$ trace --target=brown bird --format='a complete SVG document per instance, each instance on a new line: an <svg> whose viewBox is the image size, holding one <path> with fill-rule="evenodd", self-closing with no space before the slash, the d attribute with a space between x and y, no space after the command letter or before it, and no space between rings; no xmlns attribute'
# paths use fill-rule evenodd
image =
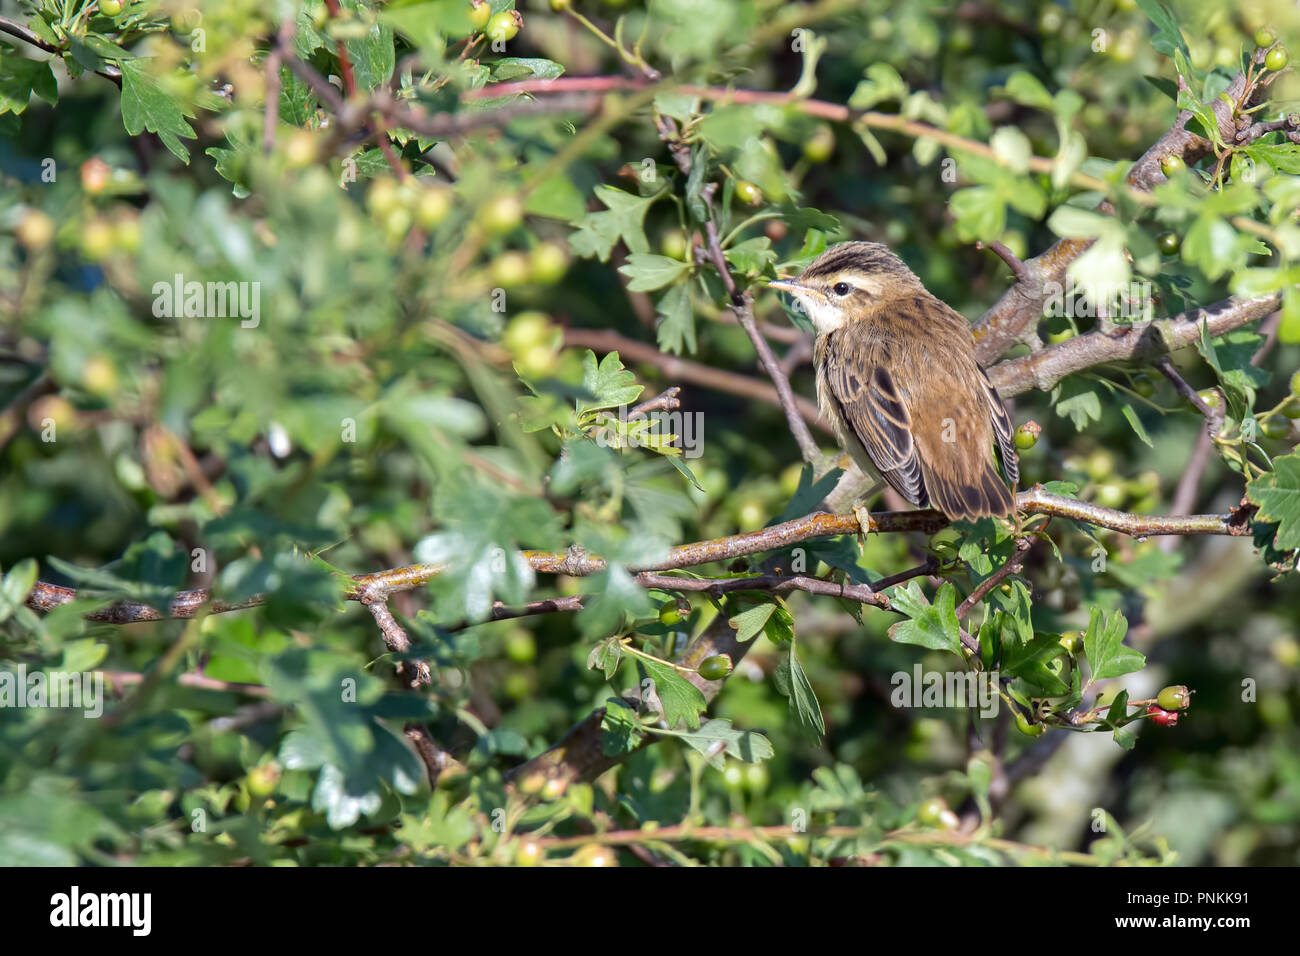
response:
<svg viewBox="0 0 1300 956"><path fill-rule="evenodd" d="M796 279L771 282L770 287L789 292L801 302L817 331L813 355L821 413L832 423L842 445L868 477L882 478L913 505L937 508L952 520L1011 515L1015 500L1006 482L1015 487L1019 475L1012 425L1004 406L974 355L972 334L967 319L927 291L915 274L882 244L857 241L835 245L809 264ZM994 457L994 439L1003 468L1000 476Z"/></svg>

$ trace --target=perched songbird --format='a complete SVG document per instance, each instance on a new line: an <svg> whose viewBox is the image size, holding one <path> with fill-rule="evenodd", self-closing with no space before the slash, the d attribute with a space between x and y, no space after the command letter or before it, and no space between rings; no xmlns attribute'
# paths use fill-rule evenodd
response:
<svg viewBox="0 0 1300 956"><path fill-rule="evenodd" d="M846 450L869 477L882 477L911 504L936 508L952 519L1011 515L1015 500L1006 482L1014 486L1019 476L1011 423L1002 402L974 356L972 334L967 319L926 290L916 275L882 244L856 241L836 245L811 262L796 279L771 282L770 287L789 292L801 302L817 331L814 354L819 405ZM994 461L995 439L1006 483Z"/></svg>

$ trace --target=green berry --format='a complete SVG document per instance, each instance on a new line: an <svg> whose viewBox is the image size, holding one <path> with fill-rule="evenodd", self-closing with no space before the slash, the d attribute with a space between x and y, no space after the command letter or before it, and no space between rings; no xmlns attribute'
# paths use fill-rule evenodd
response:
<svg viewBox="0 0 1300 956"><path fill-rule="evenodd" d="M1264 436L1273 440L1282 440L1288 438L1291 433L1290 421L1284 418L1271 417L1260 423L1260 429Z"/></svg>
<svg viewBox="0 0 1300 956"><path fill-rule="evenodd" d="M558 13L567 10L571 7L571 0L549 0L549 5L551 10Z"/></svg>
<svg viewBox="0 0 1300 956"><path fill-rule="evenodd" d="M41 210L31 209L25 212L15 228L15 234L20 243L27 249L31 251L37 251L48 245L54 239L56 228L53 220Z"/></svg>
<svg viewBox="0 0 1300 956"><path fill-rule="evenodd" d="M1283 415L1289 419L1300 419L1300 400L1292 398L1281 409Z"/></svg>
<svg viewBox="0 0 1300 956"><path fill-rule="evenodd" d="M1296 371L1290 379L1290 389L1292 394L1296 399L1300 400L1300 371Z"/></svg>
<svg viewBox="0 0 1300 956"><path fill-rule="evenodd" d="M1059 645L1072 655L1076 654L1083 647L1083 635L1081 631L1066 631L1059 637Z"/></svg>
<svg viewBox="0 0 1300 956"><path fill-rule="evenodd" d="M562 246L554 242L543 242L532 249L530 256L530 271L532 281L543 284L551 284L559 281L567 272L569 264L568 255Z"/></svg>
<svg viewBox="0 0 1300 956"><path fill-rule="evenodd" d="M452 205L451 193L449 188L441 186L434 186L422 190L417 198L415 215L417 223L424 229L430 229L441 223L450 212Z"/></svg>
<svg viewBox="0 0 1300 956"><path fill-rule="evenodd" d="M481 32L488 23L492 16L491 4L487 0L470 0L469 17L476 32Z"/></svg>
<svg viewBox="0 0 1300 956"><path fill-rule="evenodd" d="M1158 248L1162 255L1171 256L1178 254L1181 247L1181 237L1176 233L1169 231L1160 234L1157 238L1157 242Z"/></svg>
<svg viewBox="0 0 1300 956"><path fill-rule="evenodd" d="M527 283L529 275L529 262L526 255L517 251L508 251L495 258L491 264L491 278L496 285L503 288L511 288Z"/></svg>
<svg viewBox="0 0 1300 956"><path fill-rule="evenodd" d="M1198 396L1205 405L1212 410L1219 409L1222 405L1222 397L1217 388L1207 388L1199 391Z"/></svg>
<svg viewBox="0 0 1300 956"><path fill-rule="evenodd" d="M1266 54L1264 62L1265 67L1269 70L1275 72L1280 71L1286 67L1289 61L1289 56L1286 50L1281 47L1275 47Z"/></svg>
<svg viewBox="0 0 1300 956"><path fill-rule="evenodd" d="M1041 723L1031 723L1025 715L1017 710L1015 717L1017 729L1023 734L1030 737L1040 737L1045 733L1046 727Z"/></svg>
<svg viewBox="0 0 1300 956"><path fill-rule="evenodd" d="M101 14L110 17L116 17L122 12L123 4L120 0L99 0L98 7Z"/></svg>
<svg viewBox="0 0 1300 956"><path fill-rule="evenodd" d="M662 605L658 613L658 618L661 623L667 626L674 626L681 622L684 616L682 608L674 601L669 601Z"/></svg>
<svg viewBox="0 0 1300 956"><path fill-rule="evenodd" d="M733 666L730 656L723 654L707 657L698 667L698 674L707 681L723 680L732 670Z"/></svg>
<svg viewBox="0 0 1300 956"><path fill-rule="evenodd" d="M1190 702L1190 691L1186 685L1171 685L1163 688L1158 694L1157 701L1159 707L1167 711L1180 711L1186 709Z"/></svg>
<svg viewBox="0 0 1300 956"><path fill-rule="evenodd" d="M1276 42L1277 38L1276 33L1268 27L1261 27L1256 32L1254 36L1254 40L1257 47L1265 48L1270 47Z"/></svg>
<svg viewBox="0 0 1300 956"><path fill-rule="evenodd" d="M247 774L247 784L249 792L252 796L264 798L273 793L280 779L281 771L278 764L273 761L253 767Z"/></svg>
<svg viewBox="0 0 1300 956"><path fill-rule="evenodd" d="M917 822L926 826L936 826L940 821L944 812L949 810L948 805L941 797L932 797L922 802L917 811Z"/></svg>
<svg viewBox="0 0 1300 956"><path fill-rule="evenodd" d="M1124 502L1126 496L1124 486L1118 482L1108 481L1097 486L1095 497L1097 504L1107 508L1118 509Z"/></svg>
<svg viewBox="0 0 1300 956"><path fill-rule="evenodd" d="M616 854L612 848L596 844L589 844L579 849L569 860L572 865L587 867L612 867L618 865Z"/></svg>
<svg viewBox="0 0 1300 956"><path fill-rule="evenodd" d="M1165 176L1170 178L1186 169L1185 163L1181 156L1171 154L1161 158L1161 169Z"/></svg>
<svg viewBox="0 0 1300 956"><path fill-rule="evenodd" d="M1158 389L1158 384L1153 377L1145 373L1136 373L1131 380L1131 386L1136 393L1144 398L1150 398L1155 394Z"/></svg>
<svg viewBox="0 0 1300 956"><path fill-rule="evenodd" d="M1100 449L1089 455L1084 467L1092 481L1101 482L1113 476L1115 471L1115 460L1113 455L1108 451Z"/></svg>
<svg viewBox="0 0 1300 956"><path fill-rule="evenodd" d="M1016 429L1013 438L1015 446L1021 450L1027 450L1035 447L1043 429L1034 420L1023 424Z"/></svg>
<svg viewBox="0 0 1300 956"><path fill-rule="evenodd" d="M753 206L759 206L764 200L763 192L760 187L750 181L744 180L736 181L735 192L736 197L746 204Z"/></svg>
<svg viewBox="0 0 1300 956"><path fill-rule="evenodd" d="M803 154L810 162L821 163L829 159L834 150L835 144L834 133L828 125L822 123L804 143L802 148Z"/></svg>
<svg viewBox="0 0 1300 956"><path fill-rule="evenodd" d="M515 38L523 24L522 15L515 9L498 13L492 16L487 23L484 32L488 39L493 42L505 42Z"/></svg>
<svg viewBox="0 0 1300 956"><path fill-rule="evenodd" d="M532 633L521 628L511 631L505 638L505 650L508 658L515 663L528 664L536 659L536 642Z"/></svg>
<svg viewBox="0 0 1300 956"><path fill-rule="evenodd" d="M516 866L523 867L530 867L535 866L545 858L545 854L537 840L525 839L517 847L514 860Z"/></svg>
<svg viewBox="0 0 1300 956"><path fill-rule="evenodd" d="M498 235L508 232L519 225L523 217L523 207L519 199L512 195L502 195L491 200L479 209L478 218L483 227L491 234Z"/></svg>

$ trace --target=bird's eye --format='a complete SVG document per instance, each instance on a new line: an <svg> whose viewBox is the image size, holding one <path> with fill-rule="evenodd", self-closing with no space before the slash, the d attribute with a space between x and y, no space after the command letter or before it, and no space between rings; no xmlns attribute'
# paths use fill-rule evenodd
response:
<svg viewBox="0 0 1300 956"><path fill-rule="evenodd" d="M848 294L851 288L849 284L845 282L838 282L833 287L833 292L839 296L844 296Z"/></svg>

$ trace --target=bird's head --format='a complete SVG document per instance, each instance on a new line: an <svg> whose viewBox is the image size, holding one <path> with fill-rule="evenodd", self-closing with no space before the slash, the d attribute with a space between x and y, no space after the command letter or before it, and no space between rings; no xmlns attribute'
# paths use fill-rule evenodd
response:
<svg viewBox="0 0 1300 956"><path fill-rule="evenodd" d="M840 243L813 260L796 278L771 282L769 287L790 293L801 303L819 334L824 335L857 318L864 317L883 301L921 289L920 281L902 261L883 244L860 241Z"/></svg>

